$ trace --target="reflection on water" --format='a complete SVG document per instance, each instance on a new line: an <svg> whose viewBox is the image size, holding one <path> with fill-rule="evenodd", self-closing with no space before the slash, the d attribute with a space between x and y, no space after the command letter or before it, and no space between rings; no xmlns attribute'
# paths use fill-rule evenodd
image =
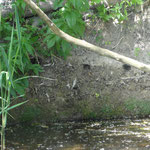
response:
<svg viewBox="0 0 150 150"><path fill-rule="evenodd" d="M24 126L24 127L19 126L14 128L13 127L7 130L7 135L6 139L8 150L150 150L150 120L133 120L111 121L89 122L83 122L78 123L74 122L62 123L58 123L47 125Z"/></svg>

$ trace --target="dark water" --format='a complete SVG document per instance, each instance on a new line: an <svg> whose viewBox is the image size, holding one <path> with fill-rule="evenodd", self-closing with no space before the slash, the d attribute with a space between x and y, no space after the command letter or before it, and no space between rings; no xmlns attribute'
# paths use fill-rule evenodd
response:
<svg viewBox="0 0 150 150"><path fill-rule="evenodd" d="M111 121L89 122L76 123L74 122L62 123L57 123L48 125L44 125L24 126L25 127L18 126L7 129L7 149L10 150L150 150L150 120L146 120L133 120Z"/></svg>

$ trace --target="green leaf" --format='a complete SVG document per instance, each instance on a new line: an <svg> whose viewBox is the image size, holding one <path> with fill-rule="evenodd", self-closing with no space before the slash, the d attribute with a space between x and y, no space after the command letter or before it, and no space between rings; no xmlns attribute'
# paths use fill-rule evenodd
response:
<svg viewBox="0 0 150 150"><path fill-rule="evenodd" d="M79 8L77 7L82 5L80 5L81 3L81 1L79 0L71 0L72 3L75 8Z"/></svg>
<svg viewBox="0 0 150 150"><path fill-rule="evenodd" d="M85 11L89 8L89 4L88 0L71 0L72 3L74 7L75 8L80 11Z"/></svg>
<svg viewBox="0 0 150 150"><path fill-rule="evenodd" d="M73 0L71 1L73 5L77 10L80 6L81 9L82 5L82 0Z"/></svg>
<svg viewBox="0 0 150 150"><path fill-rule="evenodd" d="M58 18L60 19L53 19L53 21L59 29L64 23L65 23L63 18Z"/></svg>
<svg viewBox="0 0 150 150"><path fill-rule="evenodd" d="M23 9L24 11L26 7L26 3L23 1L22 0L21 6Z"/></svg>
<svg viewBox="0 0 150 150"><path fill-rule="evenodd" d="M25 91L25 87L17 83L14 83L14 88L16 92L20 95L23 95Z"/></svg>
<svg viewBox="0 0 150 150"><path fill-rule="evenodd" d="M4 112L6 112L10 110L20 106L26 103L27 102L29 102L27 101L29 100L25 101L12 106L11 107L7 106L5 107ZM1 110L0 114L4 113L2 112Z"/></svg>
<svg viewBox="0 0 150 150"><path fill-rule="evenodd" d="M135 6L136 4L140 5L144 2L141 0L132 0L132 2Z"/></svg>
<svg viewBox="0 0 150 150"><path fill-rule="evenodd" d="M28 51L30 55L31 54L33 57L34 55L34 49L31 44L27 43L24 44L24 45L26 49L27 53Z"/></svg>
<svg viewBox="0 0 150 150"><path fill-rule="evenodd" d="M43 71L42 67L38 64L30 64L28 67L29 70L31 70L37 75L40 73L38 72L43 72Z"/></svg>
<svg viewBox="0 0 150 150"><path fill-rule="evenodd" d="M54 46L56 41L56 38L55 37L51 38L48 42L47 40L47 47L50 48Z"/></svg>
<svg viewBox="0 0 150 150"><path fill-rule="evenodd" d="M102 1L100 0L91 0L92 2L99 3Z"/></svg>
<svg viewBox="0 0 150 150"><path fill-rule="evenodd" d="M3 47L0 47L2 52L3 59L8 70L9 67L8 64L8 60L7 55Z"/></svg>
<svg viewBox="0 0 150 150"><path fill-rule="evenodd" d="M63 55L62 55L64 58L65 60L66 58L70 53L71 49L71 47L70 43L69 43L64 40L62 40L62 49Z"/></svg>
<svg viewBox="0 0 150 150"><path fill-rule="evenodd" d="M63 5L64 0L55 0L53 6L55 10L60 7L64 6Z"/></svg>
<svg viewBox="0 0 150 150"><path fill-rule="evenodd" d="M3 75L1 71L0 76L0 88L2 88L2 75Z"/></svg>
<svg viewBox="0 0 150 150"><path fill-rule="evenodd" d="M77 36L79 36L83 37L83 36L85 29L85 24L82 20L78 20L77 24L78 25L74 26L74 32L75 32Z"/></svg>
<svg viewBox="0 0 150 150"><path fill-rule="evenodd" d="M19 18L17 6L15 4L15 19L16 23L17 33L19 44L20 46L21 44L21 30Z"/></svg>
<svg viewBox="0 0 150 150"><path fill-rule="evenodd" d="M29 81L27 79L23 79L22 81L24 86L27 87L29 86Z"/></svg>
<svg viewBox="0 0 150 150"><path fill-rule="evenodd" d="M10 91L12 96L15 97L17 96L17 94L15 90L11 87L11 91Z"/></svg>
<svg viewBox="0 0 150 150"><path fill-rule="evenodd" d="M124 14L127 18L128 14L128 13L126 9L124 9Z"/></svg>
<svg viewBox="0 0 150 150"><path fill-rule="evenodd" d="M3 75L5 75L9 72L1 71L0 74L0 87L2 87L3 81Z"/></svg>
<svg viewBox="0 0 150 150"><path fill-rule="evenodd" d="M73 27L76 23L76 19L77 19L76 15L73 11L69 11L65 13L64 16L66 20L69 27Z"/></svg>

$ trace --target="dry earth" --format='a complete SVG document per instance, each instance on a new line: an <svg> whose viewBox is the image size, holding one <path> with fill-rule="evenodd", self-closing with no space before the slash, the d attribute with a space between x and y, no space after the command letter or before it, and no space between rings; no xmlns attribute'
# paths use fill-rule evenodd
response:
<svg viewBox="0 0 150 150"><path fill-rule="evenodd" d="M30 80L30 87L27 91L27 98L31 101L27 104L39 111L38 118L49 121L54 120L90 119L92 118L96 119L128 117L139 115L149 115L150 97L150 81L149 74L106 57L99 56L98 54L94 53L80 47L74 48L71 53L72 54L66 61L55 57L53 62L49 59L43 61L44 72L39 75L45 77L55 80L40 79L35 78ZM150 38L150 7L141 12L131 12L128 20L121 24L116 24L112 22L103 23L99 20L93 23L89 23L87 26L87 30L85 36L85 40L92 43L124 55L138 60L145 63L150 63L150 55L149 51L150 43L149 36ZM139 108L139 101L146 105L146 113L139 114L144 108ZM134 104L133 108L128 108L128 103L132 106Z"/></svg>

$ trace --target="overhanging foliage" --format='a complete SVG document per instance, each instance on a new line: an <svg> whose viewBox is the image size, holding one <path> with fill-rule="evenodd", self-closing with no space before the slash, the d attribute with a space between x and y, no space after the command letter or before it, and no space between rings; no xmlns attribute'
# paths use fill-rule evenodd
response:
<svg viewBox="0 0 150 150"><path fill-rule="evenodd" d="M92 51L96 52L101 55L104 56L106 56L112 58L116 60L127 64L144 71L150 72L150 65L145 64L138 61L125 56L119 54L111 51L107 49L102 48L94 45L83 40L78 39L67 34L58 28L46 14L31 0L24 0L40 17L49 27L53 33L62 38L68 42L76 45L84 47Z"/></svg>

